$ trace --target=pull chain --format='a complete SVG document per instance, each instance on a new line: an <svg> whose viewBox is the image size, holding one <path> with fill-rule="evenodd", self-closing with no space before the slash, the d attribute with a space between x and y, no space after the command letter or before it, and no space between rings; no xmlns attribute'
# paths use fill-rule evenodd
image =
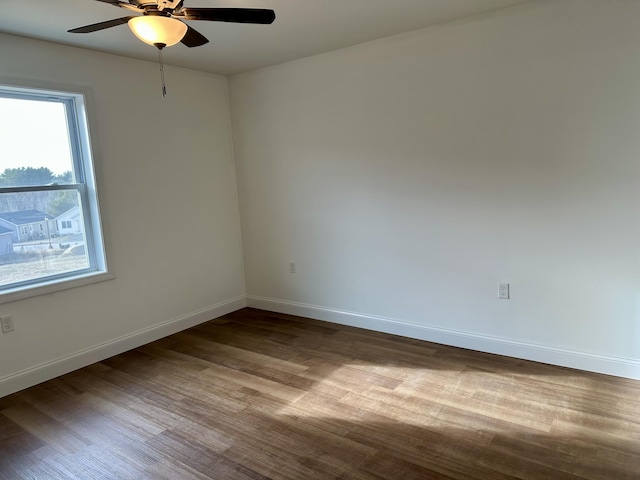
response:
<svg viewBox="0 0 640 480"><path fill-rule="evenodd" d="M157 47L158 51L158 55L160 67L161 80L162 92L163 97L166 97L166 87L164 73L164 68L162 54L162 50L165 46L166 45L160 43L156 43L155 46Z"/></svg>

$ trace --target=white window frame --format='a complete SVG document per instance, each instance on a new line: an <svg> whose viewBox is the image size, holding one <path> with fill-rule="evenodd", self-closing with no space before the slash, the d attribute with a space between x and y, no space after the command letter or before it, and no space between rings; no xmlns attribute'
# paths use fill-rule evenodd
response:
<svg viewBox="0 0 640 480"><path fill-rule="evenodd" d="M85 249L90 266L85 269L43 277L0 287L0 304L26 298L107 280L115 277L107 268L107 256L100 213L97 190L87 107L89 92L81 87L71 87L55 85L46 85L0 77L0 97L57 102L65 105L75 182L70 184L0 188L0 193L73 190L79 193L86 237Z"/></svg>

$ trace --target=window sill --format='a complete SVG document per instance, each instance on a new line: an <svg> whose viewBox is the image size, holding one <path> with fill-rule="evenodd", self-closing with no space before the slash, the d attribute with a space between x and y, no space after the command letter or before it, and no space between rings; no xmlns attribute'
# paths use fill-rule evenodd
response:
<svg viewBox="0 0 640 480"><path fill-rule="evenodd" d="M43 283L38 286L27 286L6 291L0 294L0 304L7 303L28 298L47 294L78 287L113 279L115 277L112 273L102 271L100 272L95 272L80 274L76 276L70 276L63 280L57 280L47 283Z"/></svg>

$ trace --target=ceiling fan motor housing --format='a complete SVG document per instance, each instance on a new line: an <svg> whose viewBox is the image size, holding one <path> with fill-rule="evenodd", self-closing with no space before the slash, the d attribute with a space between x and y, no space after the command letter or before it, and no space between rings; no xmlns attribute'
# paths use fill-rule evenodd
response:
<svg viewBox="0 0 640 480"><path fill-rule="evenodd" d="M143 0L129 0L129 3L133 5L138 7L143 8L151 6L157 6L158 8L162 8L177 9L183 2L183 0L159 0L155 1Z"/></svg>

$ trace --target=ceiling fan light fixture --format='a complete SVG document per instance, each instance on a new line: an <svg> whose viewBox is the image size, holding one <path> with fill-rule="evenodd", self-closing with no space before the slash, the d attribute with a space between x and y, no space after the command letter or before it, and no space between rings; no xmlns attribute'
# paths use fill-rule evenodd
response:
<svg viewBox="0 0 640 480"><path fill-rule="evenodd" d="M155 15L144 15L131 18L128 22L128 26L137 38L146 43L153 46L161 45L168 46L174 45L182 40L188 29L187 25L179 20L170 17Z"/></svg>

